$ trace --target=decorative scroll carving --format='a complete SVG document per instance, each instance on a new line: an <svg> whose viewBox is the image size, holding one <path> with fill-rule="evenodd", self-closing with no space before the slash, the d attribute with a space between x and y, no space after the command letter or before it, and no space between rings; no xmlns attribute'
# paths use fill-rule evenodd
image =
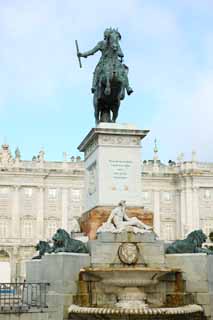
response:
<svg viewBox="0 0 213 320"><path fill-rule="evenodd" d="M88 194L91 195L96 192L96 162L92 164L88 169Z"/></svg>
<svg viewBox="0 0 213 320"><path fill-rule="evenodd" d="M97 145L97 139L94 140L89 144L85 150L85 158L87 158L95 149Z"/></svg>
<svg viewBox="0 0 213 320"><path fill-rule="evenodd" d="M140 137L123 136L119 135L100 135L99 138L99 144L106 145L128 145L140 146Z"/></svg>

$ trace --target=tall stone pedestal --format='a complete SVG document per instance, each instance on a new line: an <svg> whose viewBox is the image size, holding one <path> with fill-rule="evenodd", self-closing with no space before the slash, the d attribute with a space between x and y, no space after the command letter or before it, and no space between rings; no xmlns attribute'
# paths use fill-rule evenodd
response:
<svg viewBox="0 0 213 320"><path fill-rule="evenodd" d="M131 124L123 124L101 123L95 128L93 128L82 142L78 148L80 151L84 152L85 159L86 177L85 211L91 210L93 208L99 206L116 206L121 199L126 200L127 206L142 207L141 196L141 140L146 136L149 131L147 130L139 130Z"/></svg>
<svg viewBox="0 0 213 320"><path fill-rule="evenodd" d="M104 216L107 217L108 213L114 207L122 200L126 200L127 208L134 208L133 212L138 212L142 215L143 213L141 195L141 140L148 134L149 130L139 130L134 126L129 124L100 123L97 127L91 130L79 146L78 149L84 153L85 159L86 179L85 183L86 187L85 192L85 213L88 217L100 215L101 224L105 220ZM89 231L93 238L97 228ZM85 214L84 216L84 224L85 222Z"/></svg>

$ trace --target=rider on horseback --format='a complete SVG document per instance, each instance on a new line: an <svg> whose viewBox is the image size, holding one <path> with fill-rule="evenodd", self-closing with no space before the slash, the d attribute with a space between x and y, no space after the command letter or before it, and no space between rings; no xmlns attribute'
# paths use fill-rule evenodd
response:
<svg viewBox="0 0 213 320"><path fill-rule="evenodd" d="M104 32L104 40L99 42L98 43L93 49L83 53L78 52L78 56L86 58L91 55L95 54L97 51L101 51L102 55L95 69L93 76L92 88L91 89L92 93L95 93L99 80L99 76L100 74L103 70L106 64L112 59L111 52L109 46L109 42L110 36L115 30L110 28L107 28ZM118 43L116 48L117 52L118 64L122 69L122 77L124 81L124 86L126 89L128 95L130 95L133 91L133 89L129 86L129 82L127 72L128 68L126 65L122 64L122 62L124 55L120 47L119 43ZM119 37L119 40L121 40L121 36L119 32L116 29L116 31Z"/></svg>

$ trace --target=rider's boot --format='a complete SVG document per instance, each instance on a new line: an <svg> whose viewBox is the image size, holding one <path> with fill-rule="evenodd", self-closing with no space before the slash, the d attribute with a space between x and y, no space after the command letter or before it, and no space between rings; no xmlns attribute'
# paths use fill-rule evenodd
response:
<svg viewBox="0 0 213 320"><path fill-rule="evenodd" d="M133 93L133 89L130 87L128 78L126 75L125 83L125 87L128 95L131 95Z"/></svg>
<svg viewBox="0 0 213 320"><path fill-rule="evenodd" d="M91 89L92 94L93 93L94 94L96 90L95 89L93 86Z"/></svg>

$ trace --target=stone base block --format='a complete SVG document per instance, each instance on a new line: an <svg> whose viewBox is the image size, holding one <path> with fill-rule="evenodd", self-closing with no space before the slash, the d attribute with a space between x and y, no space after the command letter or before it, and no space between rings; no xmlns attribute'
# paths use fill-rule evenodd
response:
<svg viewBox="0 0 213 320"><path fill-rule="evenodd" d="M88 245L91 256L91 262L92 266L103 266L105 267L117 264L121 264L121 263L118 257L118 249L120 245L120 243L103 243L100 241L96 240L92 240L88 242Z"/></svg>
<svg viewBox="0 0 213 320"><path fill-rule="evenodd" d="M52 290L61 293L75 293L77 289L77 285L76 282L79 276L79 272L81 268L86 267L90 265L90 257L88 254L68 253L59 253L57 254L48 254L43 257L43 277L44 281L50 283L50 290Z"/></svg>
<svg viewBox="0 0 213 320"><path fill-rule="evenodd" d="M176 293L178 292L171 294L167 294L166 297L166 306L171 307L176 307L181 305L185 305L194 304L194 298L192 294L186 293Z"/></svg>
<svg viewBox="0 0 213 320"><path fill-rule="evenodd" d="M41 279L42 276L41 273L42 260L40 260L34 259L36 260L31 260L26 262L26 282L33 282L37 283L38 282L42 282Z"/></svg>
<svg viewBox="0 0 213 320"><path fill-rule="evenodd" d="M97 233L97 238L99 241L106 242L119 242L119 243L123 242L140 243L138 242L147 243L151 243L155 242L156 238L156 234L155 236L154 232L138 233L136 234L132 232L125 232L117 233L107 232Z"/></svg>
<svg viewBox="0 0 213 320"><path fill-rule="evenodd" d="M51 320L62 320L67 319L68 316L67 311L70 304L73 303L73 297L77 294L78 288L79 273L81 268L88 267L90 266L90 258L89 254L77 253L59 253L55 254L47 254L40 260L32 260L27 262L27 282L47 282L51 285L48 287L47 300L48 309L47 310L48 314L51 314Z"/></svg>
<svg viewBox="0 0 213 320"><path fill-rule="evenodd" d="M197 293L195 297L196 301L197 304L206 305L210 305L210 295L207 293Z"/></svg>
<svg viewBox="0 0 213 320"><path fill-rule="evenodd" d="M40 312L29 312L25 313L16 313L0 314L0 320L51 320L61 320L60 318L56 318L55 315L56 314L51 314L51 316L49 312L38 313Z"/></svg>
<svg viewBox="0 0 213 320"><path fill-rule="evenodd" d="M61 294L54 291L50 291L49 293L48 291L47 297L48 311L52 311L55 317L52 319L57 320L63 320L68 319L68 308L74 301L74 295L72 294Z"/></svg>
<svg viewBox="0 0 213 320"><path fill-rule="evenodd" d="M89 249L91 256L91 262L92 266L103 266L105 267L110 266L123 265L119 258L118 254L118 250L122 242L104 242L97 240L90 240L88 244ZM138 258L137 265L141 265L151 267L164 267L164 247L162 241L154 241L156 242L139 243L141 242L136 243L139 249L139 253Z"/></svg>
<svg viewBox="0 0 213 320"><path fill-rule="evenodd" d="M211 312L211 307L208 305L204 305L202 306L204 311L205 316L212 320L213 318Z"/></svg>
<svg viewBox="0 0 213 320"><path fill-rule="evenodd" d="M166 266L171 268L178 267L182 270L183 274L183 278L185 281L186 288L186 292L191 293L195 299L195 303L200 304L204 308L205 314L209 318L213 319L213 297L212 293L213 287L213 256L201 253L201 254L196 253L194 254L168 254L165 256Z"/></svg>
<svg viewBox="0 0 213 320"><path fill-rule="evenodd" d="M200 253L202 254L167 254L166 257L166 262L169 267L173 267L180 268L183 272L183 278L186 280L202 281L208 279L208 274L207 270L208 262L208 257L206 254Z"/></svg>
<svg viewBox="0 0 213 320"><path fill-rule="evenodd" d="M208 281L206 280L207 281L187 280L186 283L186 288L187 292L194 293L208 293Z"/></svg>
<svg viewBox="0 0 213 320"><path fill-rule="evenodd" d="M90 258L89 254L77 253L59 253L55 254L46 254L40 261L32 260L27 262L27 274L26 278L27 282L46 282L50 283L49 290L55 291L59 293L75 293L77 289L76 281L78 280L79 272L81 268L86 267L90 265Z"/></svg>
<svg viewBox="0 0 213 320"><path fill-rule="evenodd" d="M101 206L89 210L89 211L84 213L80 219L80 223L82 231L88 236L90 240L96 239L96 232L99 227L105 222L106 222L109 216L111 211L114 207L99 207ZM149 211L144 211L143 207L128 207L127 209L127 213L129 217L136 217L144 223L148 225L153 226L153 213Z"/></svg>
<svg viewBox="0 0 213 320"><path fill-rule="evenodd" d="M138 243L138 245L141 255L142 256L146 266L151 267L164 267L165 265L164 246L163 241L156 241L153 243Z"/></svg>

